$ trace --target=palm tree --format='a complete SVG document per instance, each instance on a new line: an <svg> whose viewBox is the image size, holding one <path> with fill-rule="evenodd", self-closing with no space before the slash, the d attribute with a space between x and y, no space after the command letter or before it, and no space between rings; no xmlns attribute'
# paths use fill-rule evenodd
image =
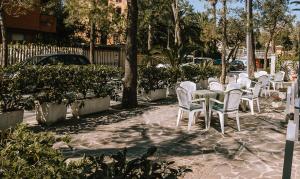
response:
<svg viewBox="0 0 300 179"><path fill-rule="evenodd" d="M222 15L221 19L222 25L222 60L221 58L222 64L221 81L222 84L225 84L226 74L226 58L227 40L227 0L222 0Z"/></svg>
<svg viewBox="0 0 300 179"><path fill-rule="evenodd" d="M138 4L137 0L128 0L127 2L128 10L127 19L128 17L127 24L127 28L128 26L127 33L126 53L125 68L125 74L123 82L123 94L122 103L123 107L127 108L131 108L136 107L138 103L137 102L137 38L138 16Z"/></svg>
<svg viewBox="0 0 300 179"><path fill-rule="evenodd" d="M300 6L300 1L292 1L291 4L294 4ZM300 11L300 8L294 8L296 9L292 9L295 11Z"/></svg>

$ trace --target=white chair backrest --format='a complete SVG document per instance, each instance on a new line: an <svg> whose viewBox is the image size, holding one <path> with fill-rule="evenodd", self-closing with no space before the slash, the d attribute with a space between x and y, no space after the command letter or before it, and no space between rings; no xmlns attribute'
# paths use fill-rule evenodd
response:
<svg viewBox="0 0 300 179"><path fill-rule="evenodd" d="M187 90L187 92L191 94L195 91L196 91L196 84L193 82L189 81L185 81L180 83L180 87L185 88L183 89Z"/></svg>
<svg viewBox="0 0 300 179"><path fill-rule="evenodd" d="M242 91L238 89L235 89L225 92L224 105L224 109L222 109L226 112L229 112L238 110L242 95Z"/></svg>
<svg viewBox="0 0 300 179"><path fill-rule="evenodd" d="M181 87L177 87L176 90L177 97L178 99L179 107L186 108L184 109L189 109L190 107L191 102L190 95L187 91L187 90Z"/></svg>
<svg viewBox="0 0 300 179"><path fill-rule="evenodd" d="M281 71L280 71L276 73L274 77L274 81L283 81L284 80L285 72Z"/></svg>
<svg viewBox="0 0 300 179"><path fill-rule="evenodd" d="M248 74L246 73L240 73L239 76L239 78L243 77L241 78L245 77L243 78L248 78Z"/></svg>
<svg viewBox="0 0 300 179"><path fill-rule="evenodd" d="M258 78L258 83L261 83L261 85L264 89L267 85L268 87L269 81L269 77L267 75L263 75Z"/></svg>
<svg viewBox="0 0 300 179"><path fill-rule="evenodd" d="M226 76L226 81L229 83L227 84L232 83L236 83L237 78L236 75L232 75L234 76Z"/></svg>
<svg viewBox="0 0 300 179"><path fill-rule="evenodd" d="M238 78L237 83L241 85L241 87L246 87L247 89L251 87L251 80L247 78L243 77L239 77L241 78Z"/></svg>
<svg viewBox="0 0 300 179"><path fill-rule="evenodd" d="M264 75L268 76L268 73L265 71L259 71L258 74L259 72L260 76Z"/></svg>
<svg viewBox="0 0 300 179"><path fill-rule="evenodd" d="M217 82L213 82L209 83L209 88L210 90L223 91L224 89L223 90L223 85L221 83Z"/></svg>
<svg viewBox="0 0 300 179"><path fill-rule="evenodd" d="M260 77L260 73L258 72L254 72L254 76L255 78L259 78Z"/></svg>
<svg viewBox="0 0 300 179"><path fill-rule="evenodd" d="M220 81L216 78L211 77L209 78L208 79L208 84L212 82L218 82Z"/></svg>
<svg viewBox="0 0 300 179"><path fill-rule="evenodd" d="M229 83L226 88L226 92L227 91L234 89L240 89L241 87L241 85L237 83L232 82L234 83Z"/></svg>
<svg viewBox="0 0 300 179"><path fill-rule="evenodd" d="M256 83L253 90L253 98L258 98L259 96L260 91L261 89L261 85L262 87L261 83Z"/></svg>

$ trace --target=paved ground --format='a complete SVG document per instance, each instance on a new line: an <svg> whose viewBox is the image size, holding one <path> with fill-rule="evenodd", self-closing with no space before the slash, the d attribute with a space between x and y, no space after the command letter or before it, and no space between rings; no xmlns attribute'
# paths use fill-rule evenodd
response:
<svg viewBox="0 0 300 179"><path fill-rule="evenodd" d="M33 113L26 113L26 122L29 123L33 130L40 131L52 131L59 135L70 134L72 140L70 144L75 150L64 150L65 155L76 158L81 156L85 153L89 154L112 153L127 147L130 156L140 155L150 146L156 145L159 149L157 156L161 157L168 160L174 160L177 165L187 165L194 171L185 175L184 178L198 178L203 179L224 178L281 178L283 162L286 127L283 109L273 109L270 105L272 100L263 98L261 103L262 109L261 113L251 116L249 112L240 114L241 132L237 131L235 120L229 118L225 127L225 135L221 134L218 120L215 115L211 127L208 131L204 131L204 120L202 116L198 120L190 132L187 132L187 119L182 121L179 128L175 129L177 110L176 100L170 99L156 103L150 104L142 104L139 108L128 111L120 110L116 105L110 111L94 115L88 116L82 119L70 119L51 127L42 127L35 122ZM300 177L300 146L298 143L295 147L292 178L296 179Z"/></svg>

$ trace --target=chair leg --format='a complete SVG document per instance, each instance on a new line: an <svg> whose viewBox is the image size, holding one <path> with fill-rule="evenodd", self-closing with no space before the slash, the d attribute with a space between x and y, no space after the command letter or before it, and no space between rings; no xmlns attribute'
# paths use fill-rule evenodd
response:
<svg viewBox="0 0 300 179"><path fill-rule="evenodd" d="M189 116L188 127L188 132L190 130L194 119L194 112L189 112Z"/></svg>
<svg viewBox="0 0 300 179"><path fill-rule="evenodd" d="M254 115L254 107L253 100L249 100L249 105L251 112L252 115Z"/></svg>
<svg viewBox="0 0 300 179"><path fill-rule="evenodd" d="M180 119L181 121L183 111L179 108L178 113L176 126L177 128L179 125Z"/></svg>
<svg viewBox="0 0 300 179"><path fill-rule="evenodd" d="M239 131L240 131L240 127L239 114L237 110L236 115L236 119L238 130Z"/></svg>
<svg viewBox="0 0 300 179"><path fill-rule="evenodd" d="M210 126L212 114L212 112L211 108L209 108L208 121L208 126Z"/></svg>
<svg viewBox="0 0 300 179"><path fill-rule="evenodd" d="M206 108L204 103L203 114L204 112L205 121L205 125L206 129L209 129L208 122Z"/></svg>
<svg viewBox="0 0 300 179"><path fill-rule="evenodd" d="M222 133L224 134L224 114L219 113L220 124Z"/></svg>
<svg viewBox="0 0 300 179"><path fill-rule="evenodd" d="M259 99L258 98L256 99L258 111L260 114L260 108Z"/></svg>

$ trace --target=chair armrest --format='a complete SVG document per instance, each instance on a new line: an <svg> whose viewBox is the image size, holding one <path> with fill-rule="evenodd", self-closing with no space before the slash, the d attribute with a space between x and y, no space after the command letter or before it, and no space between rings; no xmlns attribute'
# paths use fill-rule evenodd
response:
<svg viewBox="0 0 300 179"><path fill-rule="evenodd" d="M225 103L218 100L211 98L209 100L210 102L214 102L219 104L223 104Z"/></svg>
<svg viewBox="0 0 300 179"><path fill-rule="evenodd" d="M250 90L242 90L243 92L248 93L253 93L251 90L254 90L249 88Z"/></svg>
<svg viewBox="0 0 300 179"><path fill-rule="evenodd" d="M192 102L197 102L204 101L205 103L205 98L198 98L200 99L195 99L190 102L194 103Z"/></svg>

